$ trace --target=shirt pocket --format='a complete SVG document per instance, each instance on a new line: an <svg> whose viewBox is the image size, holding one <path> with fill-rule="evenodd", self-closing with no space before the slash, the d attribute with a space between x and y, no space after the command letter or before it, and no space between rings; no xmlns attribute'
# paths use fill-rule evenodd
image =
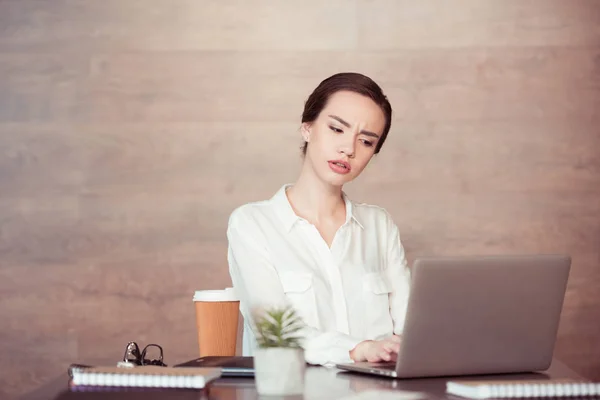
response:
<svg viewBox="0 0 600 400"><path fill-rule="evenodd" d="M297 272L289 272L279 272L280 279L285 295L298 314L307 325L313 327L318 328L317 313L315 295L313 281L313 275L309 273Z"/></svg>
<svg viewBox="0 0 600 400"><path fill-rule="evenodd" d="M372 272L364 274L363 286L363 290L365 310L365 319L367 323L369 337L377 337L391 335L393 331L393 324L390 311L390 301L389 296L393 289L390 280L384 270L379 272Z"/></svg>
<svg viewBox="0 0 600 400"><path fill-rule="evenodd" d="M365 274L364 287L366 291L375 295L387 295L392 292L392 286L385 272L373 272Z"/></svg>

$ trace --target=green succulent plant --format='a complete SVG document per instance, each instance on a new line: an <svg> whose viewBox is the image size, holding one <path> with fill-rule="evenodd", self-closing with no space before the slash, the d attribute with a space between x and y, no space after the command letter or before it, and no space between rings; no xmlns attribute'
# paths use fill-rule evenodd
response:
<svg viewBox="0 0 600 400"><path fill-rule="evenodd" d="M258 335L256 339L259 347L264 348L271 348L275 347L282 348L300 348L300 331L303 327L303 321L292 307L288 306L283 308L274 308L266 310L259 315L255 316L255 324Z"/></svg>

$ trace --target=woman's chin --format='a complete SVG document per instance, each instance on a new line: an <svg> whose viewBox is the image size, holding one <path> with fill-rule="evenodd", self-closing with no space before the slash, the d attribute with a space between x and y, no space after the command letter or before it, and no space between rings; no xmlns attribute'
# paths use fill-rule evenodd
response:
<svg viewBox="0 0 600 400"><path fill-rule="evenodd" d="M324 176L323 179L325 182L333 186L338 186L340 187L347 183L351 182L354 178L354 177L349 174L346 175L333 173L330 172Z"/></svg>

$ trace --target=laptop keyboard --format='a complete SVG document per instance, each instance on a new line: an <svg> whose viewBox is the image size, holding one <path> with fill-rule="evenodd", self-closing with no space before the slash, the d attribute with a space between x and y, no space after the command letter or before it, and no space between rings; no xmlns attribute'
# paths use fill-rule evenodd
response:
<svg viewBox="0 0 600 400"><path fill-rule="evenodd" d="M396 362L384 363L379 362L381 363L369 363L369 366L380 369L391 370L395 370L396 368Z"/></svg>

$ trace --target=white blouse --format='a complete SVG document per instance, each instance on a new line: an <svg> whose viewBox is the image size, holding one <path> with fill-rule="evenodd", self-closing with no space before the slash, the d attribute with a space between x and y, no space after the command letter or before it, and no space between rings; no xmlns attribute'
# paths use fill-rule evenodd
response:
<svg viewBox="0 0 600 400"><path fill-rule="evenodd" d="M292 304L307 325L302 345L307 363L323 365L352 361L348 352L363 340L384 338L393 334L402 334L410 286L410 274L397 227L386 210L377 206L353 203L343 194L346 205L346 220L336 233L330 249L314 225L296 215L287 199L286 188L291 185L284 185L271 199L247 204L235 209L229 219L227 234L229 243L228 254L229 270L234 288L240 299L240 310L244 319L243 355L251 356L257 343L251 326L251 313L256 307L263 308Z"/></svg>

